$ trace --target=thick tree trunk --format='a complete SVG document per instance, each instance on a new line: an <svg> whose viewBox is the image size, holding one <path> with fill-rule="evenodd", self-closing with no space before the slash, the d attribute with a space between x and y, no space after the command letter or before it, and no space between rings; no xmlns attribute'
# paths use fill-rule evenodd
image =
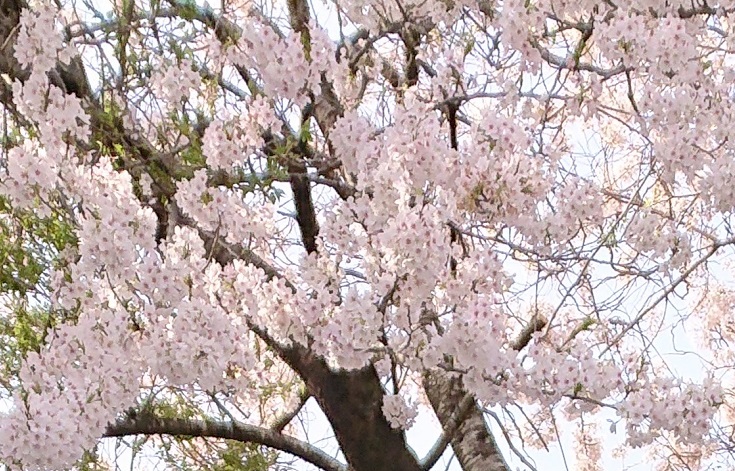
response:
<svg viewBox="0 0 735 471"><path fill-rule="evenodd" d="M356 471L391 470L399 471L420 470L416 457L407 448L403 434L399 431L391 429L382 412L383 391L373 367L354 372L330 373L314 381L315 397L332 425L336 436L351 468Z"/></svg>
<svg viewBox="0 0 735 471"><path fill-rule="evenodd" d="M341 449L352 471L421 471L418 460L407 446L403 433L392 429L385 418L382 409L384 392L377 374L372 366L355 371L331 371L322 359L316 357L303 347L296 346L285 350L279 347L279 354L304 380L309 391L314 397L329 420Z"/></svg>

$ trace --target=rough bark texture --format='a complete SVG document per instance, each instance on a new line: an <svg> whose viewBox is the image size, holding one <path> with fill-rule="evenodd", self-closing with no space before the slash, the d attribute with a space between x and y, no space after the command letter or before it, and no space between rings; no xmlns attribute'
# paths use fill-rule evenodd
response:
<svg viewBox="0 0 735 471"><path fill-rule="evenodd" d="M466 411L458 410L468 395L458 374L453 376L444 370L434 369L424 374L424 387L428 398L445 432L449 433L451 446L464 471L510 471L484 418L484 413L473 399ZM531 340L534 333L542 330L548 322L544 316L535 316L510 345L513 350L520 350L526 347ZM458 418L457 413L463 414Z"/></svg>
<svg viewBox="0 0 735 471"><path fill-rule="evenodd" d="M486 424L482 411L474 401L460 420L459 425L451 436L450 443L457 458L464 471L506 471L511 470L506 464L489 429ZM450 428L448 423L467 393L463 386L459 377L452 377L444 370L434 370L425 375L424 385L427 396L444 430Z"/></svg>
<svg viewBox="0 0 735 471"><path fill-rule="evenodd" d="M197 437L213 437L233 440L245 443L251 442L260 444L289 453L324 470L331 471L346 471L347 467L332 457L313 446L295 438L287 436L273 430L246 424L208 420L204 420L158 417L148 414L132 415L109 426L105 433L105 437L120 437L132 435L167 435Z"/></svg>
<svg viewBox="0 0 735 471"><path fill-rule="evenodd" d="M391 428L382 412L382 403L384 392L377 374L372 366L355 371L332 371L322 359L316 357L304 347L294 345L289 348L277 347L281 358L303 378L309 391L314 397L329 420L342 451L352 471L375 471L380 470L403 471L421 471L418 461L408 447L402 433ZM267 334L260 333L262 337L268 339Z"/></svg>
<svg viewBox="0 0 735 471"><path fill-rule="evenodd" d="M382 402L384 394L378 377L371 366L361 371L319 374L307 378L307 382L324 412L329 419L342 450L352 468L356 471L392 470L399 471L420 470L416 457L407 448L403 434L399 431L391 429L382 412Z"/></svg>

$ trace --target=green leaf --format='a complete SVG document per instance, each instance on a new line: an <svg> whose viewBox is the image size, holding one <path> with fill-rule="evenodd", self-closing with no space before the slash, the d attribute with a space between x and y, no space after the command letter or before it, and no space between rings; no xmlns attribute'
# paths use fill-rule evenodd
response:
<svg viewBox="0 0 735 471"><path fill-rule="evenodd" d="M468 41L465 45L463 53L463 59L467 57L475 47L475 39L471 36Z"/></svg>
<svg viewBox="0 0 735 471"><path fill-rule="evenodd" d="M302 142L307 143L311 142L312 137L310 131L310 126L308 121L306 121L302 124L299 135L299 140Z"/></svg>
<svg viewBox="0 0 735 471"><path fill-rule="evenodd" d="M206 192L205 192L201 194L200 200L205 206L211 203L214 199L210 193Z"/></svg>

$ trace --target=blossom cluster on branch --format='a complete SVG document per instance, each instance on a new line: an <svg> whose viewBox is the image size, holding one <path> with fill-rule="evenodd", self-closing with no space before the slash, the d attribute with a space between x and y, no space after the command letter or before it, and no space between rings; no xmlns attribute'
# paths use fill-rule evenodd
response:
<svg viewBox="0 0 735 471"><path fill-rule="evenodd" d="M584 425L610 412L628 447L657 446L675 455L681 447L700 447L702 463L730 459L732 348L730 267L712 268L735 244L730 218L734 207L733 5L667 1L477 0L403 0L399 2L336 2L326 8L339 18L338 31L301 1L286 1L287 22L246 0L219 11L190 2L118 2L110 15L68 15L74 6L41 0L16 10L16 25L0 34L0 71L7 79L0 102L11 118L14 137L5 139L0 194L9 201L11 218L23 211L68 224L75 240L47 267L48 309L61 315L3 388L12 405L0 415L0 462L25 469L69 468L105 435L165 433L165 421L136 420L132 411L153 401L152 383L193 399L225 393L232 407L218 406L236 425L176 422L176 430L218 431L215 437L247 436L324 466L342 466L310 448L259 430L275 422L267 411L298 402L301 383L327 415L352 469L370 469L349 444L350 427L338 417L352 390L363 395L365 431L406 445L395 429L409 429L422 408L433 408L459 456L462 436L447 432L462 421L438 405L431 384L448 384L472 399L476 411L524 406L539 413L530 431L505 432L506 440L554 441L557 419L578 427L585 444L608 429ZM655 346L680 325L697 332L708 367L700 380L676 378ZM593 462L601 456L597 446L578 446ZM519 344L518 334L541 318L545 320ZM236 423L231 410L253 409Z"/></svg>

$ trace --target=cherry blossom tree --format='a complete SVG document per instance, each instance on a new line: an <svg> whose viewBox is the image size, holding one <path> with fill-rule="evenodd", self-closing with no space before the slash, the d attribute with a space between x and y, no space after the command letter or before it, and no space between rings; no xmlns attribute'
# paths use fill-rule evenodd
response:
<svg viewBox="0 0 735 471"><path fill-rule="evenodd" d="M128 437L131 450L150 447L171 464L209 469L270 469L286 455L326 471L430 470L449 447L463 471L511 470L505 458L535 470L528 450L566 448L561 432L573 432L576 469L603 470L604 443L617 439L621 456L641 448L655 469L707 469L735 464L733 373L735 330L731 214L735 205L734 2L651 0L546 0L224 1L219 5L173 0L95 2L0 0L0 100L3 116L0 198L2 320L0 462L12 469L104 468L102 445L114 437ZM339 446L340 457L306 438L295 425L309 399L324 413ZM433 417L440 432L427 455L418 457L405 438L420 413ZM689 338L687 360L702 366L699 378L680 374L660 349Z"/></svg>

